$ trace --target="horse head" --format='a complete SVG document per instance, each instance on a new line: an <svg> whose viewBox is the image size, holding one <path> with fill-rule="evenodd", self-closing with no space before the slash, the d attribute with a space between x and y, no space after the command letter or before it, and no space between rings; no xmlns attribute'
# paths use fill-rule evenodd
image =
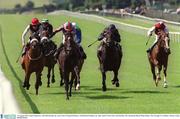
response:
<svg viewBox="0 0 180 119"><path fill-rule="evenodd" d="M113 37L113 33L111 31L107 31L105 35L104 41L105 43L108 47L113 47L114 45Z"/></svg>
<svg viewBox="0 0 180 119"><path fill-rule="evenodd" d="M39 40L35 38L34 38L32 40L31 38L30 44L30 48L33 50L37 50L35 49L39 48L40 44Z"/></svg>
<svg viewBox="0 0 180 119"><path fill-rule="evenodd" d="M158 33L159 38L158 41L158 46L163 49L166 53L169 53L170 51L169 43L169 39L168 34L163 31L164 30L160 30Z"/></svg>
<svg viewBox="0 0 180 119"><path fill-rule="evenodd" d="M65 39L64 46L66 53L69 54L71 53L74 46L75 46L74 37L72 33L66 33L65 35Z"/></svg>

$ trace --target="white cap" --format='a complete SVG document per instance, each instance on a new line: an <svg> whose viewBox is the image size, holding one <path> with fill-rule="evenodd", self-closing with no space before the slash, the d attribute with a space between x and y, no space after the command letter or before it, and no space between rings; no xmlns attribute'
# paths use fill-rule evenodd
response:
<svg viewBox="0 0 180 119"><path fill-rule="evenodd" d="M76 26L76 23L74 22L71 23L73 24L71 25Z"/></svg>

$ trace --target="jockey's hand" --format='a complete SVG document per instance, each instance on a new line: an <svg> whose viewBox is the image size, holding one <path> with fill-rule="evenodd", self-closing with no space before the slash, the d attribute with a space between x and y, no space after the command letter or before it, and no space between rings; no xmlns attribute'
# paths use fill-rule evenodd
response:
<svg viewBox="0 0 180 119"><path fill-rule="evenodd" d="M152 33L150 33L149 36L152 36Z"/></svg>
<svg viewBox="0 0 180 119"><path fill-rule="evenodd" d="M101 35L98 37L98 41L101 41L104 37Z"/></svg>

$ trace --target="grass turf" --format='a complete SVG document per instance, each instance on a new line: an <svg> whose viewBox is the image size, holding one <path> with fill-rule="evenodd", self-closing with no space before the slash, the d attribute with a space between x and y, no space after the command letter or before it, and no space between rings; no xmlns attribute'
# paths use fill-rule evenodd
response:
<svg viewBox="0 0 180 119"><path fill-rule="evenodd" d="M180 57L179 50L179 44L175 43L171 43L171 47L172 53L169 58L168 77L169 88L165 89L162 86L162 80L158 87L155 87L150 70L149 64L147 59L146 52L147 47L145 45L146 37L143 35L136 34L130 31L129 32L121 31L122 38L123 58L121 67L119 71L120 86L119 88L113 87L110 80L113 76L112 73L107 73L107 92L101 92L101 75L98 69L99 65L97 60L96 53L98 43L89 48L86 47L96 39L105 26L101 24L94 22L75 18L66 16L51 16L37 15L36 17L40 18L47 17L52 23L54 27L56 27L68 20L77 22L82 29L83 36L83 40L82 44L86 52L88 57L83 67L81 75L81 90L75 92L73 89L73 94L69 101L65 101L64 87L59 87L59 73L58 66L55 67L55 76L56 80L55 84L51 84L50 88L45 87L47 81L46 77L47 73L46 68L44 68L42 79L43 83L39 90L39 95L35 96L34 81L34 75L32 75L30 80L31 86L29 91L24 90L21 85L24 78L24 73L21 68L20 64L16 63L16 59L18 56L21 49L21 36L22 32L33 16L23 15L0 15L0 22L3 32L3 38L0 43L0 62L3 71L7 77L12 83L16 98L23 113L54 113L58 114L77 113L86 113L90 114L95 113L97 114L102 113L114 114L129 113L141 114L143 113L147 114L152 113L180 113L180 103L179 105L180 98L179 94L180 90L180 83L179 79L180 75L180 65L178 61ZM61 35L57 34L54 39L57 45L61 40Z"/></svg>

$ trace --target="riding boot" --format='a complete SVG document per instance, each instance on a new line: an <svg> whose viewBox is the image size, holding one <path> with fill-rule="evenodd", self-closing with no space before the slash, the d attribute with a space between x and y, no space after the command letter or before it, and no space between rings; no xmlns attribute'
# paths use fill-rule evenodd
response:
<svg viewBox="0 0 180 119"><path fill-rule="evenodd" d="M83 59L86 59L87 57L87 56L82 47L83 46L79 46L80 54Z"/></svg>
<svg viewBox="0 0 180 119"><path fill-rule="evenodd" d="M61 50L64 46L64 44L62 42L59 47L54 54L54 56L57 60L58 58L59 54Z"/></svg>
<svg viewBox="0 0 180 119"><path fill-rule="evenodd" d="M24 46L22 52L22 56L21 54L22 58L26 53L26 46Z"/></svg>
<svg viewBox="0 0 180 119"><path fill-rule="evenodd" d="M26 50L27 51L29 47L29 43L28 43L23 47L22 56L22 57L26 54Z"/></svg>
<svg viewBox="0 0 180 119"><path fill-rule="evenodd" d="M150 53L152 49L153 49L156 44L155 42L154 44L145 52Z"/></svg>

